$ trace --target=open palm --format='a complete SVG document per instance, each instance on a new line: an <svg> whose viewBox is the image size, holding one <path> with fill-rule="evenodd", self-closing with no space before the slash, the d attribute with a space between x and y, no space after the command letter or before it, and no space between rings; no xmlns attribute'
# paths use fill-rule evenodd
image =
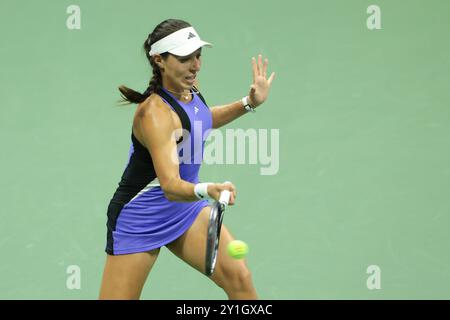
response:
<svg viewBox="0 0 450 320"><path fill-rule="evenodd" d="M249 102L254 108L260 105L266 100L269 93L269 90L275 75L274 71L267 80L267 73L268 61L267 57L264 61L264 65L262 62L262 56L260 53L258 56L258 64L256 61L255 57L252 57L253 79L253 83L250 87L249 98Z"/></svg>

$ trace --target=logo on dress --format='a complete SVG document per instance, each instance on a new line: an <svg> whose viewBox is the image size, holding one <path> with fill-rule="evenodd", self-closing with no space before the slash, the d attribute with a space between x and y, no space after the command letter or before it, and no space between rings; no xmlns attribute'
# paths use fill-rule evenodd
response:
<svg viewBox="0 0 450 320"><path fill-rule="evenodd" d="M196 115L197 113L199 110L200 109L195 106L194 108L195 112Z"/></svg>
<svg viewBox="0 0 450 320"><path fill-rule="evenodd" d="M196 37L195 34L194 34L191 32L189 32L188 40L192 38Z"/></svg>

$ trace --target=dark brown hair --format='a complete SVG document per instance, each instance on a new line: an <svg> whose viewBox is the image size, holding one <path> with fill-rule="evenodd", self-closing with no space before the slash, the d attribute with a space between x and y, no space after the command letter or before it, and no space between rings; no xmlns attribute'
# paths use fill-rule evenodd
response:
<svg viewBox="0 0 450 320"><path fill-rule="evenodd" d="M162 79L161 72L158 66L154 61L153 57L149 55L151 45L156 42L172 33L184 28L192 26L188 22L176 19L167 19L156 26L152 33L150 33L144 43L143 48L147 58L153 70L153 75L146 90L142 94L123 85L118 88L121 93L122 98L121 103L126 104L134 103L138 104L144 101L154 92L159 88L162 87ZM166 52L159 55L165 60L168 57L170 53Z"/></svg>

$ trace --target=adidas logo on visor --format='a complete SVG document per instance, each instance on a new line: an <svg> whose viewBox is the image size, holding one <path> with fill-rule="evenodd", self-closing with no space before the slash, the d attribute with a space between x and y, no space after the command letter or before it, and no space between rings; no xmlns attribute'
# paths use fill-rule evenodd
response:
<svg viewBox="0 0 450 320"><path fill-rule="evenodd" d="M195 34L194 34L190 32L188 38L188 40L192 38L196 37Z"/></svg>

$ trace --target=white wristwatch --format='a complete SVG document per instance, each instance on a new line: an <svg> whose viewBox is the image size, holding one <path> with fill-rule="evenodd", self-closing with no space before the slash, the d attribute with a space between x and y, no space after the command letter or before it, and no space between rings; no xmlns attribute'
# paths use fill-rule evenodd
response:
<svg viewBox="0 0 450 320"><path fill-rule="evenodd" d="M248 112L256 113L254 112L256 112L253 107L252 108L248 102L248 96L246 96L242 98L241 101L244 107L247 111Z"/></svg>

